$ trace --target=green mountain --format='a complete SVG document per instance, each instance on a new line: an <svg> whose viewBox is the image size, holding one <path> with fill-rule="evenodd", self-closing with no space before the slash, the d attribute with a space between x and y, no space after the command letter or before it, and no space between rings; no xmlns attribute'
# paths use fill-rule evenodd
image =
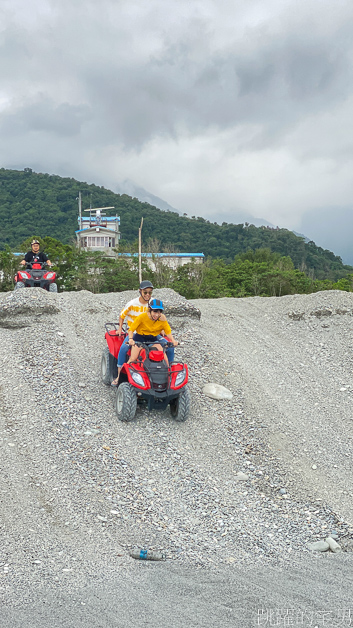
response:
<svg viewBox="0 0 353 628"><path fill-rule="evenodd" d="M158 239L161 250L170 248L182 252L203 252L207 257L224 259L229 264L235 256L251 249L267 248L283 256L290 256L295 266L315 278L336 280L347 275L353 268L342 264L341 258L288 230L242 224L212 223L200 217L189 218L170 211L164 211L124 194L117 194L105 188L68 178L33 172L29 167L22 171L0 169L0 217L2 228L0 234L0 251L7 245L14 249L28 237L35 235L43 237L49 236L69 245L74 242L78 211L77 196L81 190L83 208L109 206L116 207L110 213L120 215L122 240L131 244L136 241L142 216L144 220L142 235L145 247L150 239Z"/></svg>

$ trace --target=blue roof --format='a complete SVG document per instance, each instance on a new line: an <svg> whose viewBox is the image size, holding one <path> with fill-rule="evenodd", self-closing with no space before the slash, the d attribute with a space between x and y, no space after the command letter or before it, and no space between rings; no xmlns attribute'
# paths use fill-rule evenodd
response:
<svg viewBox="0 0 353 628"><path fill-rule="evenodd" d="M100 231L111 234L115 234L115 236L118 232L110 228L105 227L101 225L96 225L98 226L92 226L91 228L97 229L95 228L98 227ZM80 233L89 231L89 227L87 227L85 228L80 230L80 229L75 231L75 233Z"/></svg>
<svg viewBox="0 0 353 628"><path fill-rule="evenodd" d="M141 253L142 257L146 257L150 258L154 256L157 257L177 257L175 258L182 257L204 257L204 253ZM138 255L137 253L133 254L129 253L119 253L119 255L124 256L129 256Z"/></svg>
<svg viewBox="0 0 353 628"><path fill-rule="evenodd" d="M100 218L101 222L117 222L117 220L120 224L120 217L118 216L101 216ZM89 217L83 216L81 219L82 222L97 222L96 216ZM78 216L78 223L80 222L80 218Z"/></svg>

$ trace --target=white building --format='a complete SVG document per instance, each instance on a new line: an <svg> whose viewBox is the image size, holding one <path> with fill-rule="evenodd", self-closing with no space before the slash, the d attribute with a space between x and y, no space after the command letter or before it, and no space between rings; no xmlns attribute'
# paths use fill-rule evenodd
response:
<svg viewBox="0 0 353 628"><path fill-rule="evenodd" d="M119 253L113 249L118 249L120 237L120 217L116 216L106 216L101 210L115 209L112 207L88 209L84 210L90 213L89 217L82 217L81 204L81 196L79 196L79 215L78 220L79 228L76 232L77 244L81 249L88 251L100 251L104 252L106 256L113 257L121 256L129 259L137 256L126 253ZM204 262L204 253L142 253L142 258L146 260L150 269L155 273L159 260L168 267L175 269L193 261L198 264Z"/></svg>
<svg viewBox="0 0 353 628"><path fill-rule="evenodd" d="M114 248L118 247L120 236L120 217L116 216L108 216L102 215L99 209L90 210L90 217L85 217L79 216L78 220L80 228L76 231L77 245L84 250L100 251L104 252L107 256L115 256Z"/></svg>

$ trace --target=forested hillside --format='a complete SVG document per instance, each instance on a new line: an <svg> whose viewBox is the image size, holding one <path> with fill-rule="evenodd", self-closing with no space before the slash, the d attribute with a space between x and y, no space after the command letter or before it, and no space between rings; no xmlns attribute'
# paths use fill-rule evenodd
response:
<svg viewBox="0 0 353 628"><path fill-rule="evenodd" d="M143 242L145 248L151 239L157 239L161 250L170 248L182 252L203 252L207 257L221 258L227 263L233 262L235 256L251 249L267 248L273 252L291 258L296 268L306 272L311 278L337 280L352 271L352 267L342 265L341 258L328 251L316 246L314 242L305 243L304 239L296 236L291 231L284 229L274 229L249 225L224 223L219 225L198 217L189 218L174 212L165 212L129 196L116 194L105 188L54 175L36 173L27 168L23 171L0 169L0 251L7 245L15 249L28 237L35 234L42 237L49 236L65 244L72 243L77 225L78 206L76 198L81 190L83 207L114 206L111 214L118 214L121 218L122 247L135 242L142 215L144 217Z"/></svg>

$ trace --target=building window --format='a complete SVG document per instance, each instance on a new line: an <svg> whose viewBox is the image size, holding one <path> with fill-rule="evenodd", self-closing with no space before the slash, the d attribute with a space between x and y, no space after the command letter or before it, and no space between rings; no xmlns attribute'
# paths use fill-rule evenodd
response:
<svg viewBox="0 0 353 628"><path fill-rule="evenodd" d="M81 237L81 246L87 248L95 248L99 247L104 248L114 248L116 240L115 237L111 237L107 236L89 236Z"/></svg>

